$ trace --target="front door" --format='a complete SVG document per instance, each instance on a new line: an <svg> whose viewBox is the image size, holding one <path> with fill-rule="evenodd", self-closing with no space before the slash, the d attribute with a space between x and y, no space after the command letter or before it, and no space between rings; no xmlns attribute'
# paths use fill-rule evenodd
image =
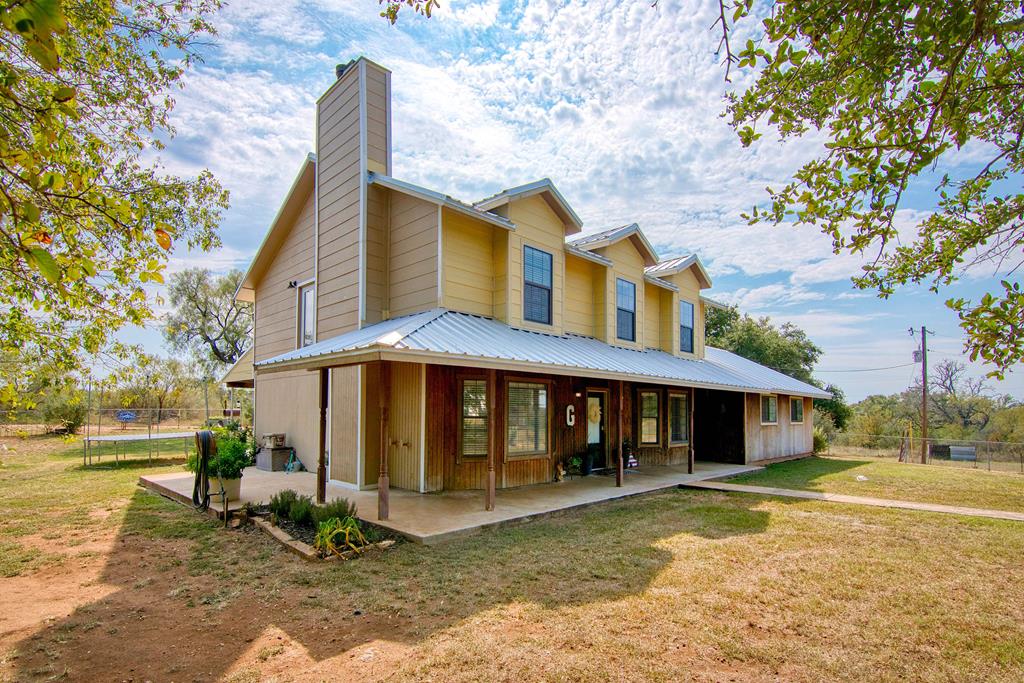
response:
<svg viewBox="0 0 1024 683"><path fill-rule="evenodd" d="M596 469L607 467L606 406L607 395L603 392L587 392L587 436L588 452L591 458L592 468Z"/></svg>

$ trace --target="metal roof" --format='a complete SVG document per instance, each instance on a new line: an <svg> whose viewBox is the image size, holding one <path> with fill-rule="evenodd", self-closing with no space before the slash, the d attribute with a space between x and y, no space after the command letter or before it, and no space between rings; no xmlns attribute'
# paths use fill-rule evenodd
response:
<svg viewBox="0 0 1024 683"><path fill-rule="evenodd" d="M688 255L674 258L659 262L651 266L645 267L645 274L655 276L669 275L674 274L691 267L696 267L700 275L704 280L707 288L711 286L711 279L699 257L695 254Z"/></svg>
<svg viewBox="0 0 1024 683"><path fill-rule="evenodd" d="M655 264L658 260L657 252L640 229L636 222L626 225L593 233L566 241L570 246L586 250L595 249L608 246L624 239L635 237L640 244L640 250L645 252L645 262Z"/></svg>
<svg viewBox="0 0 1024 683"><path fill-rule="evenodd" d="M474 207L487 211L514 200L531 196L541 193L547 195L550 199L549 203L564 222L569 223L572 228L571 232L581 231L583 224L582 220L549 178L543 178L536 181L515 187L502 190L495 194L473 203Z"/></svg>
<svg viewBox="0 0 1024 683"><path fill-rule="evenodd" d="M721 349L707 348L705 359L686 359L655 349L641 351L614 346L589 337L547 334L514 328L491 318L439 309L431 310L385 321L256 363L256 367L264 370L339 365L346 357L369 351L385 352L394 357L407 356L409 361L511 366L533 371L610 377L630 380L755 392L776 392L825 398L830 395L819 389Z"/></svg>

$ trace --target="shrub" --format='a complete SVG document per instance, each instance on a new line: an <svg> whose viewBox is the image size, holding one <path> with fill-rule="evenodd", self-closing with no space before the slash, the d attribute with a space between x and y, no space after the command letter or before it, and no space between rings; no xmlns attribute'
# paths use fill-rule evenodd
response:
<svg viewBox="0 0 1024 683"><path fill-rule="evenodd" d="M288 511L287 518L296 525L305 526L313 526L313 511L315 506L310 496L298 496L291 504Z"/></svg>
<svg viewBox="0 0 1024 683"><path fill-rule="evenodd" d="M351 550L359 553L368 543L361 530L358 521L350 516L341 519L332 517L319 523L314 545L317 550L324 556L331 555L339 555L347 550Z"/></svg>
<svg viewBox="0 0 1024 683"><path fill-rule="evenodd" d="M245 443L235 438L230 437L217 441L217 454L211 458L209 465L209 475L218 476L223 479L234 479L242 476L242 470L252 464L252 458Z"/></svg>
<svg viewBox="0 0 1024 683"><path fill-rule="evenodd" d="M356 505L345 498L338 498L329 502L324 505L316 506L313 511L313 521L318 525L327 520L333 518L343 519L347 517L356 518Z"/></svg>
<svg viewBox="0 0 1024 683"><path fill-rule="evenodd" d="M288 518L291 506L298 499L298 493L290 489L286 489L274 494L271 498L269 504L269 508L270 512L280 519L284 519Z"/></svg>
<svg viewBox="0 0 1024 683"><path fill-rule="evenodd" d="M829 440L825 430L819 426L815 426L813 432L813 447L814 453L822 453L827 451L829 444Z"/></svg>

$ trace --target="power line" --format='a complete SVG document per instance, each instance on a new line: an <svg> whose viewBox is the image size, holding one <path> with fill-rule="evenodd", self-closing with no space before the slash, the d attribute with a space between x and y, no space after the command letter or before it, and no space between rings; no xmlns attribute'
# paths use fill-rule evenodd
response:
<svg viewBox="0 0 1024 683"><path fill-rule="evenodd" d="M847 369L842 369L826 370L817 369L813 372L844 373L869 372L896 369L910 366L918 364L915 362L911 362L898 365L875 368Z"/></svg>

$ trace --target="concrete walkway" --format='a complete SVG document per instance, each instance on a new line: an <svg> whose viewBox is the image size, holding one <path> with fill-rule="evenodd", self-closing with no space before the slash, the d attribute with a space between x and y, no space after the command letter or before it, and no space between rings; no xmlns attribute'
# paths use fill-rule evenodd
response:
<svg viewBox="0 0 1024 683"><path fill-rule="evenodd" d="M888 499L770 487L738 484L716 481L692 481L679 484L684 488L695 488L796 498L880 507L885 507L989 518L1024 522L1024 512L1017 512Z"/></svg>
<svg viewBox="0 0 1024 683"><path fill-rule="evenodd" d="M419 543L434 544L483 529L527 520L603 502L677 487L684 483L711 478L722 478L762 469L756 466L698 462L693 473L688 473L685 466L646 466L627 473L622 487L616 487L614 476L596 476L578 477L558 483L539 484L497 491L495 511L485 511L483 491L458 491L424 494L393 488L390 492L390 520L377 521L377 490L355 490L330 482L327 487L327 500L343 496L357 505L357 515L366 521L389 529ZM241 499L230 503L229 510L234 512L246 502L266 503L274 493L289 488L310 496L315 493L316 475L310 472L287 473L262 471L252 467L245 470L242 480ZM146 475L139 478L141 485L189 506L194 478L189 472Z"/></svg>

